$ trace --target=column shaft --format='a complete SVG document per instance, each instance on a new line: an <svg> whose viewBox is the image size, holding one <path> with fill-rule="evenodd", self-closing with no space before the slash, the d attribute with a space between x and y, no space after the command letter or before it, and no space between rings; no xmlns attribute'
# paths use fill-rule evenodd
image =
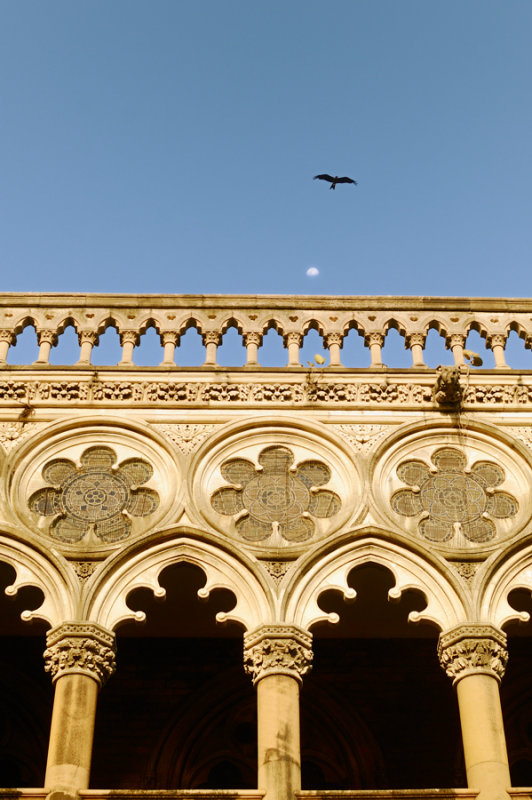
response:
<svg viewBox="0 0 532 800"><path fill-rule="evenodd" d="M293 797L293 793L301 788L300 742L299 721L299 683L296 678L284 674L264 676L257 684L258 746L258 784L260 789L265 789L268 800L288 800Z"/></svg>

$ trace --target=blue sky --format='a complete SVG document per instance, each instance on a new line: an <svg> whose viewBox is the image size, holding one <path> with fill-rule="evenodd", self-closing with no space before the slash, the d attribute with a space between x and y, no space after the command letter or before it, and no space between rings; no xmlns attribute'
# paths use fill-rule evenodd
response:
<svg viewBox="0 0 532 800"><path fill-rule="evenodd" d="M97 292L365 294L528 296L532 249L532 2L520 0L180 0L0 0L0 141L1 145L0 226L1 285L5 291L82 291ZM339 186L334 192L312 176L320 172L353 176L359 186ZM305 276L310 265L321 270L316 279Z"/></svg>

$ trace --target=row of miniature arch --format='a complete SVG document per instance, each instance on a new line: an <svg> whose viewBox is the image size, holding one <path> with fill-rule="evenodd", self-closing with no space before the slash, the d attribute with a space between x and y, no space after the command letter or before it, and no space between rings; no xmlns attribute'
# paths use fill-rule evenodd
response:
<svg viewBox="0 0 532 800"><path fill-rule="evenodd" d="M387 331L395 328L405 339L405 348L412 351L413 366L424 366L423 355L426 337L430 330L436 330L445 340L446 347L452 351L456 366L463 365L465 341L470 331L475 331L486 340L486 348L492 349L496 368L507 368L504 352L508 335L514 330L525 343L525 347L532 348L532 332L529 326L530 318L522 314L509 316L504 320L483 314L470 314L462 320L453 321L452 317L428 315L423 318L416 316L414 324L400 315L384 316L361 315L355 319L352 314L335 316L333 325L314 314L299 319L295 316L284 319L278 316L254 314L246 318L234 313L219 319L217 313L204 317L187 313L173 319L160 320L151 313L143 318L136 319L136 314L93 313L88 324L86 309L82 320L70 313L55 320L43 318L28 311L8 326L0 328L0 364L6 363L9 347L15 344L17 336L27 327L35 326L39 345L37 364L48 364L51 349L68 326L73 326L81 347L78 365L90 364L92 348L98 344L99 336L111 327L118 331L123 349L120 365L133 366L133 351L148 328L153 328L160 336L165 355L160 366L175 366L175 348L188 329L195 328L201 335L206 350L205 365L216 366L216 352L223 336L229 328L235 328L242 337L247 351L246 366L257 365L258 350L266 333L273 328L283 337L283 343L288 351L288 366L300 366L300 349L303 337L311 330L316 330L323 338L324 346L329 350L330 366L341 366L340 352L345 338L351 330L356 330L370 349L372 366L382 366L382 349Z"/></svg>
<svg viewBox="0 0 532 800"><path fill-rule="evenodd" d="M333 548L323 545L300 559L282 580L281 591L275 591L268 573L259 561L230 547L223 548L198 531L178 529L168 530L153 543L133 543L101 565L83 586L64 558L28 545L7 534L0 536L0 559L14 567L17 579L5 592L14 596L22 586L35 586L42 590L44 599L40 608L22 613L23 620L42 619L54 627L68 620L97 623L112 631L125 622L145 620L143 612L133 612L126 600L134 589L149 588L158 598L164 598L165 591L159 583L159 576L166 567L183 561L199 567L206 575L206 584L197 594L205 598L215 589L228 589L237 598L233 609L216 615L219 622L234 621L250 632L262 624L290 624L309 630L318 622L336 622L338 615L325 613L319 604L319 596L326 590L339 590L347 600L357 595L348 583L349 572L367 563L385 567L394 575L395 583L389 593L390 600L399 598L405 590L419 590L427 600L423 611L410 613L409 620L429 622L444 632L462 624L490 624L500 628L512 620L528 621L528 613L514 610L508 600L509 593L517 588L532 590L532 536L518 548L509 547L481 564L470 593L462 579L444 560L423 548L391 542L384 530L372 528L348 533Z"/></svg>

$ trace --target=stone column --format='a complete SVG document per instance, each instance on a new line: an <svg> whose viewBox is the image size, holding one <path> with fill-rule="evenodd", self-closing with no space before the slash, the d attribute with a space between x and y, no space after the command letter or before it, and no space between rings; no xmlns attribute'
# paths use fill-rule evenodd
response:
<svg viewBox="0 0 532 800"><path fill-rule="evenodd" d="M303 675L309 671L312 661L312 635L298 627L286 625L264 625L244 637L244 669L251 675L257 691L258 741L258 788L264 790L266 800L292 800L294 793L301 788L300 729L299 716L299 689Z"/></svg>
<svg viewBox="0 0 532 800"><path fill-rule="evenodd" d="M258 365L258 349L262 343L262 335L258 332L252 331L244 335L244 343L246 347L247 355L246 362L246 366L254 366Z"/></svg>
<svg viewBox="0 0 532 800"><path fill-rule="evenodd" d="M290 332L284 336L284 344L288 351L288 362L287 366L301 366L299 353L303 338L301 334L296 332Z"/></svg>
<svg viewBox="0 0 532 800"><path fill-rule="evenodd" d="M4 365L7 360L8 348L16 342L16 338L12 331L3 329L0 329L0 365Z"/></svg>
<svg viewBox="0 0 532 800"><path fill-rule="evenodd" d="M339 333L329 333L324 338L324 345L329 349L330 362L330 366L342 366L340 357L340 353L343 343L343 336Z"/></svg>
<svg viewBox="0 0 532 800"><path fill-rule="evenodd" d="M405 348L411 350L412 356L412 366L415 367L419 366L424 368L425 364L423 358L423 352L425 345L426 338L424 334L420 333L414 333L407 336L405 340Z"/></svg>
<svg viewBox="0 0 532 800"><path fill-rule="evenodd" d="M179 339L177 332L173 331L166 331L160 334L161 343L164 348L163 360L159 366L174 367L176 366L175 359L175 349Z"/></svg>
<svg viewBox="0 0 532 800"><path fill-rule="evenodd" d="M46 329L37 329L37 336L39 347L39 352L37 360L34 362L36 365L49 363L49 358L51 347L57 345L57 335L55 331Z"/></svg>
<svg viewBox="0 0 532 800"><path fill-rule="evenodd" d="M86 365L90 365L93 346L98 343L99 338L96 332L92 331L81 331L78 335L78 340L80 347L80 354L79 359L76 365L79 366Z"/></svg>
<svg viewBox="0 0 532 800"><path fill-rule="evenodd" d="M486 344L492 350L494 357L496 369L509 369L505 359L505 355L504 352L506 344L506 336L503 334L493 334L487 338Z"/></svg>
<svg viewBox="0 0 532 800"><path fill-rule="evenodd" d="M217 349L222 339L221 334L216 331L206 331L203 335L203 343L206 349L206 352L204 366L217 366Z"/></svg>
<svg viewBox="0 0 532 800"><path fill-rule="evenodd" d="M371 367L383 367L382 358L382 349L385 337L381 332L372 332L365 335L365 345L370 347L371 361Z"/></svg>
<svg viewBox="0 0 532 800"><path fill-rule="evenodd" d="M451 334L446 341L447 348L452 350L455 366L462 366L465 364L464 357L464 350L466 338L463 334Z"/></svg>
<svg viewBox="0 0 532 800"><path fill-rule="evenodd" d="M94 623L65 622L47 633L47 648L44 654L45 670L51 673L55 689L45 781L45 785L49 792L48 797L54 800L76 797L79 791L88 788L96 707L98 691L115 669L115 634Z"/></svg>
<svg viewBox="0 0 532 800"><path fill-rule="evenodd" d="M139 340L139 336L135 330L125 330L120 333L120 342L122 346L122 355L121 360L118 365L121 366L133 366L133 351Z"/></svg>
<svg viewBox="0 0 532 800"><path fill-rule="evenodd" d="M511 784L499 690L499 684L504 674L508 656L506 648L506 634L493 626L476 624L459 626L439 636L438 653L441 665L451 679L456 689L459 707L463 745L468 787L479 791L479 800L507 800Z"/></svg>

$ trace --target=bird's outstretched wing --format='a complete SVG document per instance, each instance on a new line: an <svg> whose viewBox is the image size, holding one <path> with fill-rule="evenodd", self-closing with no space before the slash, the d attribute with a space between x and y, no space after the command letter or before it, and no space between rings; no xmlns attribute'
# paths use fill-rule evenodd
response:
<svg viewBox="0 0 532 800"><path fill-rule="evenodd" d="M354 180L348 177L340 177L336 179L336 183L349 183L353 184L358 185L356 180Z"/></svg>
<svg viewBox="0 0 532 800"><path fill-rule="evenodd" d="M335 179L331 176L327 174L319 174L315 176L314 175L314 179L327 180L325 181L333 182Z"/></svg>

